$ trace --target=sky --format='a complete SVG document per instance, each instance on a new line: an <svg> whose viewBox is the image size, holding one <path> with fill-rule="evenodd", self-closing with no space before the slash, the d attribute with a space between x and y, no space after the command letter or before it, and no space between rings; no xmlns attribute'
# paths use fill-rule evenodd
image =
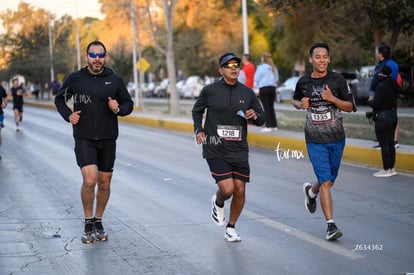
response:
<svg viewBox="0 0 414 275"><path fill-rule="evenodd" d="M76 17L87 17L85 16L95 17L101 19L104 17L100 12L100 5L97 0L0 0L0 12L6 11L7 9L16 10L20 2L24 2L31 5L35 7L39 7L49 11L54 14L59 18L65 14L68 14L75 18ZM4 31L2 24L0 24L0 34Z"/></svg>

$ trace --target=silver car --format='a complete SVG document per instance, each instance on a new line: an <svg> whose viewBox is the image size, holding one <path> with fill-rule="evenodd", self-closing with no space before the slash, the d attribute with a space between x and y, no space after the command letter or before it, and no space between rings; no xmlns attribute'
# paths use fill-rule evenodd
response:
<svg viewBox="0 0 414 275"><path fill-rule="evenodd" d="M292 76L294 77L290 77L283 82L280 86L276 88L276 102L281 102L290 101L292 100L294 91L295 91L296 85L300 77L298 76Z"/></svg>

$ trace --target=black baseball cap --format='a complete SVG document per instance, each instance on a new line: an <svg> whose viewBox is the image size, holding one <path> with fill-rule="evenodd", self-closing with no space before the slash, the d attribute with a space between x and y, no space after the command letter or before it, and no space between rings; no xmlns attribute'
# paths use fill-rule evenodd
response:
<svg viewBox="0 0 414 275"><path fill-rule="evenodd" d="M221 67L227 63L227 62L231 60L236 60L239 64L241 61L242 60L233 53L227 53L223 55L219 58L219 67Z"/></svg>

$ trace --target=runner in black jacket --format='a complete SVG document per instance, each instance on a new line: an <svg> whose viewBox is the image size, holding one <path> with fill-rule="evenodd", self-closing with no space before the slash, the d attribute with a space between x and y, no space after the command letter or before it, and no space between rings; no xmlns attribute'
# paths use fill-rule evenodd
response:
<svg viewBox="0 0 414 275"><path fill-rule="evenodd" d="M240 70L240 58L231 53L227 53L219 58L219 71L222 76L220 80L203 88L193 108L192 113L197 144L203 143L203 156L207 161L212 175L218 186L218 190L212 198L212 213L211 217L217 225L225 225L224 208L224 202L233 196L228 224L226 228L225 239L232 242L242 240L235 230L235 225L243 208L245 200L245 183L249 181L250 170L248 160L247 125L248 120L259 126L265 123L265 114L254 92L237 80ZM203 114L207 108L207 112L204 127L202 125Z"/></svg>
<svg viewBox="0 0 414 275"><path fill-rule="evenodd" d="M75 141L75 151L77 162L82 171L83 183L81 190L81 195L85 218L85 230L81 242L90 243L96 240L107 241L107 236L101 222L110 193L110 187L116 151L116 140L118 136L118 115L124 116L130 114L133 109L133 103L122 79L110 69L105 67L106 57L106 47L99 41L95 41L88 44L86 60L89 65L77 72L71 73L65 80L62 86L58 91L55 98L55 104L59 112L65 120L73 124L73 134ZM98 185L95 215L93 214L95 191L96 184ZM69 99L73 104L73 112L67 105Z"/></svg>

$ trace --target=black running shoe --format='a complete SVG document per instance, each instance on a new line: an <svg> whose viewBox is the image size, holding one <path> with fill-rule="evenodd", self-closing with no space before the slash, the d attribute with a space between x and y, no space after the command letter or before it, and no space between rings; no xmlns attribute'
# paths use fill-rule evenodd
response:
<svg viewBox="0 0 414 275"><path fill-rule="evenodd" d="M106 233L102 224L102 219L100 219L94 218L94 223L95 235L95 239L99 241L107 241L107 233Z"/></svg>
<svg viewBox="0 0 414 275"><path fill-rule="evenodd" d="M339 238L343 235L342 233L337 227L335 223L328 223L327 231L326 240L330 241L335 240Z"/></svg>
<svg viewBox="0 0 414 275"><path fill-rule="evenodd" d="M303 191L305 195L305 207L309 213L315 213L317 204L316 202L316 198L317 197L313 198L310 197L308 192L312 187L310 183L304 183L303 186Z"/></svg>
<svg viewBox="0 0 414 275"><path fill-rule="evenodd" d="M94 232L94 223L92 219L90 220L86 220L85 223L84 235L82 236L81 241L86 244L90 244L94 242L95 241Z"/></svg>

